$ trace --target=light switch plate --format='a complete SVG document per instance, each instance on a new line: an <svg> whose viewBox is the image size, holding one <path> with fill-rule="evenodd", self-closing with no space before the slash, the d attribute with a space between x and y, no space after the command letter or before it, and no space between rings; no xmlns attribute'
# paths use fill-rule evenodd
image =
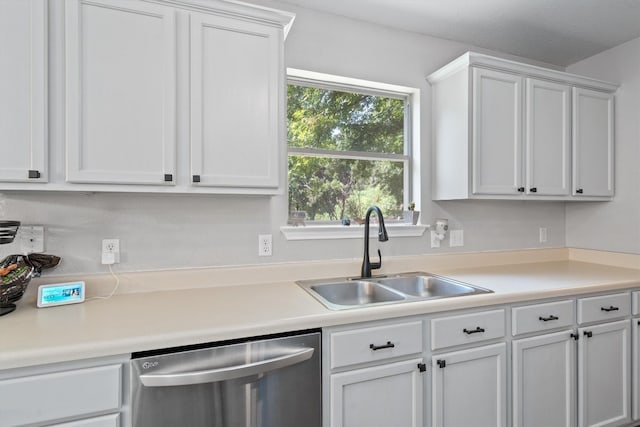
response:
<svg viewBox="0 0 640 427"><path fill-rule="evenodd" d="M452 247L464 246L464 235L463 230L451 230L450 233L450 239L449 246Z"/></svg>
<svg viewBox="0 0 640 427"><path fill-rule="evenodd" d="M44 227L36 225L27 225L19 227L20 243L20 249L23 254L40 253L44 251Z"/></svg>

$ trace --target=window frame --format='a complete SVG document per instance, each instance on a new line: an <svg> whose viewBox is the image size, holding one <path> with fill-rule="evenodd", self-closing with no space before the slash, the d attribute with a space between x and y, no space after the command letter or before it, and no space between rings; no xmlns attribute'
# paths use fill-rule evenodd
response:
<svg viewBox="0 0 640 427"><path fill-rule="evenodd" d="M400 161L404 163L403 192L403 203L405 207L413 200L419 206L420 177L419 168L419 144L415 142L419 135L419 113L420 93L419 89L335 75L314 72L287 67L285 85L292 84L323 89L337 90L404 100L404 148L402 154L355 151L328 150L303 147L290 147L286 140L286 155L311 155L317 157L377 161ZM302 226L282 226L281 230L288 240L326 239L337 238L362 238L362 229L357 226L345 227L338 221L311 221ZM385 222L391 236L421 236L429 226L408 224L389 220ZM288 197L286 197L287 215L289 210Z"/></svg>

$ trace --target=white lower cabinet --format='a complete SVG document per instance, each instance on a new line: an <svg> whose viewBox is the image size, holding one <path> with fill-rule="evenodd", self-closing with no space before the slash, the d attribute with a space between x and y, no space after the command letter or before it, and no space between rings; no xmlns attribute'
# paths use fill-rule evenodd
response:
<svg viewBox="0 0 640 427"><path fill-rule="evenodd" d="M630 387L631 383L630 356L630 324L629 319L597 325L583 327L578 330L580 338L578 342L578 423L579 427L602 427L623 426L631 422L630 405Z"/></svg>
<svg viewBox="0 0 640 427"><path fill-rule="evenodd" d="M432 356L432 417L433 427L460 427L464 426L485 427L502 427L507 425L506 356L506 343L490 345L436 355Z"/></svg>
<svg viewBox="0 0 640 427"><path fill-rule="evenodd" d="M424 427L424 404L423 393L425 389L427 371L423 356L423 322L419 319L402 319L400 320L370 323L364 326L330 328L323 331L323 390L324 396L323 427Z"/></svg>
<svg viewBox="0 0 640 427"><path fill-rule="evenodd" d="M633 398L632 407L633 405L632 412L633 419L637 421L640 420L640 291L632 292L632 314L637 317L632 318L632 373L633 377L632 382L632 394Z"/></svg>
<svg viewBox="0 0 640 427"><path fill-rule="evenodd" d="M423 374L417 365L423 364L423 358L375 366L331 375L331 427L386 427L390 426L399 427L419 427L423 425Z"/></svg>
<svg viewBox="0 0 640 427"><path fill-rule="evenodd" d="M633 420L640 420L640 318L634 318L632 321L633 347L632 355L633 359L633 365L632 369L633 375L633 389L632 393L633 399Z"/></svg>
<svg viewBox="0 0 640 427"><path fill-rule="evenodd" d="M563 331L529 338L514 340L512 344L512 397L513 427L576 427L576 346L573 331Z"/></svg>
<svg viewBox="0 0 640 427"><path fill-rule="evenodd" d="M120 410L128 399L124 392L125 388L124 381L128 364L128 359L117 357L110 358L0 371L0 427L55 425L67 427L120 427L121 421Z"/></svg>

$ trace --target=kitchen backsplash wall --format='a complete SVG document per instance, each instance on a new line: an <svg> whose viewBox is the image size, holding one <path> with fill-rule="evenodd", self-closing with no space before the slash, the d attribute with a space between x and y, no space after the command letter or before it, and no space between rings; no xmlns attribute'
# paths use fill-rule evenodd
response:
<svg viewBox="0 0 640 427"><path fill-rule="evenodd" d="M287 201L286 196L268 197L97 193L93 194L5 192L0 198L1 217L45 226L45 250L64 258L55 275L106 272L106 267L100 264L101 239L120 238L121 262L114 271L132 271L172 268L251 264L324 259L357 259L362 257L362 239L287 241L279 231L286 219ZM286 65L290 67L421 88L421 163L429 165L431 101L426 75L468 50L483 50L472 46L390 29L366 23L275 3L263 4L297 12L297 16L286 43ZM481 251L565 246L565 204L552 202L483 201L431 202L429 171L427 167L420 187L422 222L427 224L437 218L448 218L451 229L464 229L464 247L448 248L448 239L440 249L430 249L428 233L421 237L392 238L380 246L384 257L430 253ZM63 91L53 89L51 95L52 101L51 122L60 123L63 116ZM270 232L273 236L273 257L258 257L258 236ZM64 129L52 125L50 137L63 142ZM549 241L539 244L539 227L547 227ZM15 247L0 247L1 255L16 251ZM50 81L60 82L62 77L53 71ZM53 43L63 43L59 36L53 37Z"/></svg>
<svg viewBox="0 0 640 427"><path fill-rule="evenodd" d="M568 67L569 72L588 75L598 78L621 83L616 95L615 110L615 126L616 150L615 155L616 169L615 182L616 194L612 203L567 204L567 245L576 247L634 253L640 253L640 38L637 38Z"/></svg>

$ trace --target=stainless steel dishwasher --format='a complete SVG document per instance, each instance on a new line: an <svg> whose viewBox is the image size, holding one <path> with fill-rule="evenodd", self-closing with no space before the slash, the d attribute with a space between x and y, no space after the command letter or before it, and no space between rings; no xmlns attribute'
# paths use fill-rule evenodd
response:
<svg viewBox="0 0 640 427"><path fill-rule="evenodd" d="M230 342L208 347L203 346L136 353L132 355L131 365L132 427L298 427L302 425L309 427L321 427L321 399L320 332L312 331L300 334L269 337L243 342Z"/></svg>

